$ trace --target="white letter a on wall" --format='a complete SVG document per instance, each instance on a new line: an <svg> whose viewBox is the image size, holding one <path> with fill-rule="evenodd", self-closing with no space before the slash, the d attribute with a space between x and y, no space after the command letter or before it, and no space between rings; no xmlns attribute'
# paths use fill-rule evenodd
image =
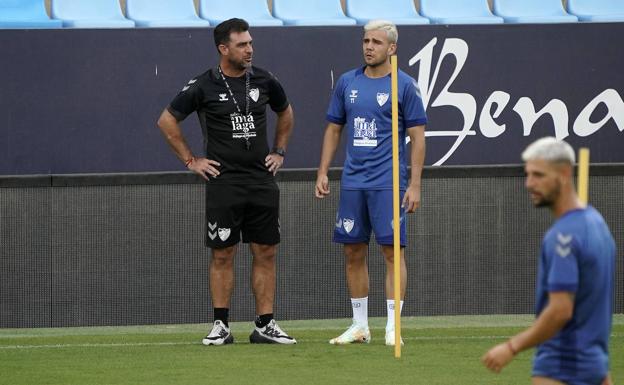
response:
<svg viewBox="0 0 624 385"><path fill-rule="evenodd" d="M573 130L576 135L583 137L591 135L596 132L611 119L613 119L619 130L624 132L624 102L618 92L613 89L607 89L595 97L580 113L576 119L573 126ZM604 118L598 122L594 123L590 121L590 117L600 103L604 103L608 111Z"/></svg>

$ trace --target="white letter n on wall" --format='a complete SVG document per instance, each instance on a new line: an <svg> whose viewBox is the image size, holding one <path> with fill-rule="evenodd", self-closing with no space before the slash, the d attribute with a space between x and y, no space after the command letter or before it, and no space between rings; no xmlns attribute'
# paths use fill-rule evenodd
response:
<svg viewBox="0 0 624 385"><path fill-rule="evenodd" d="M530 136L532 128L535 123L542 115L547 114L551 115L554 125L555 133L555 137L560 140L565 138L569 135L568 130L568 113L566 105L560 99L553 99L545 106L541 110L536 112L532 100L527 97L521 97L512 109L521 117L523 125L523 136Z"/></svg>

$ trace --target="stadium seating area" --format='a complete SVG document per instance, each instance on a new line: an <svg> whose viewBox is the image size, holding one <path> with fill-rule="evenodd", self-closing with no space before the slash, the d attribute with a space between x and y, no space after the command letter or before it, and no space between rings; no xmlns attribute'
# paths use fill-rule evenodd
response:
<svg viewBox="0 0 624 385"><path fill-rule="evenodd" d="M137 27L167 28L168 27L207 27L211 24L206 20L202 19L197 15L194 4L192 0L126 0L126 14L128 18L134 20Z"/></svg>
<svg viewBox="0 0 624 385"><path fill-rule="evenodd" d="M51 3L51 15L53 19L61 20L65 28L130 28L135 27L135 22L127 19L123 16L121 9L117 0L92 0L86 1L64 0L56 0Z"/></svg>
<svg viewBox="0 0 624 385"><path fill-rule="evenodd" d="M199 14L201 18L209 20L212 25L216 25L225 20L235 17L243 18L253 26L280 26L284 24L282 20L277 19L272 16L269 10L266 0L199 0Z"/></svg>
<svg viewBox="0 0 624 385"><path fill-rule="evenodd" d="M362 25L367 23L370 19L382 19L389 20L398 25L425 24L430 24L429 20L419 15L416 10L413 0L388 0L383 2L376 0L346 0L346 14L350 17L356 20L358 24Z"/></svg>
<svg viewBox="0 0 624 385"><path fill-rule="evenodd" d="M624 2L616 0L567 0L567 11L572 14L578 17L579 21L590 22L624 22Z"/></svg>
<svg viewBox="0 0 624 385"><path fill-rule="evenodd" d="M578 18L574 15L570 15L566 13L560 0L523 0L521 3L516 0L493 0L494 13L504 19L506 23L562 23L577 22Z"/></svg>
<svg viewBox="0 0 624 385"><path fill-rule="evenodd" d="M430 19L432 23L439 24L491 24L502 23L504 19L494 16L491 12L487 0L421 0L421 11L424 16Z"/></svg>
<svg viewBox="0 0 624 385"><path fill-rule="evenodd" d="M43 0L0 0L0 28L28 28L61 28L63 23L59 20L52 20L48 17Z"/></svg>
<svg viewBox="0 0 624 385"><path fill-rule="evenodd" d="M550 23L597 22L624 22L624 0L406 0L315 0L311 1L293 0L39 0L0 0L0 29L65 28L204 27L213 26L231 17L240 17L249 21L252 26L330 26L363 24L372 19L388 19L399 25L432 24Z"/></svg>

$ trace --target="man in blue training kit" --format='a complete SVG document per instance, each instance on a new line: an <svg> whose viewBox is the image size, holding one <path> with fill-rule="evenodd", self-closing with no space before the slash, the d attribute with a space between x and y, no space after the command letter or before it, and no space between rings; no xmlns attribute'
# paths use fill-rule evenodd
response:
<svg viewBox="0 0 624 385"><path fill-rule="evenodd" d="M364 27L363 50L365 65L343 74L337 82L327 113L328 124L325 133L315 189L315 197L322 198L330 194L327 173L340 140L342 129L347 128L347 155L342 176L339 207L334 232L334 241L344 244L347 282L351 296L353 312L353 325L339 337L330 340L330 344L345 344L370 341L367 312L369 284L366 256L372 228L386 261L386 276L385 285L388 314L386 330L386 345L395 345L394 322L394 301L392 297L394 281L393 267L392 150L391 72L390 58L396 51L398 34L395 24L381 20L373 20ZM415 211L420 202L420 184L425 151L425 126L427 119L416 80L399 70L398 77L400 190L403 211L410 213ZM407 275L404 253L406 242L405 213L402 213L400 235L401 249L400 266L401 299L405 295ZM411 181L407 184L408 176L405 139L408 135L411 141Z"/></svg>
<svg viewBox="0 0 624 385"><path fill-rule="evenodd" d="M570 145L551 137L540 139L529 146L521 156L525 162L526 186L535 207L549 207L556 218L555 222L545 235L539 260L536 296L536 320L531 327L489 350L481 359L486 367L498 373L516 354L537 345L532 372L533 384L542 385L558 384L579 385L612 385L609 374L608 345L612 321L612 309L614 285L615 243L611 233L603 218L597 210L579 201L573 183L573 174L575 155Z"/></svg>

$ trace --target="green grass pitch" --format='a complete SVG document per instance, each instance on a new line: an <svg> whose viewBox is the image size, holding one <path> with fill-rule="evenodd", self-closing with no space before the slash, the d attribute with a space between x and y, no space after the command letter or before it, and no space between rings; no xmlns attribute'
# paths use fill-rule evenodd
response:
<svg viewBox="0 0 624 385"><path fill-rule="evenodd" d="M394 357L394 348L384 345L384 319L371 319L372 342L367 345L333 346L327 342L349 326L350 320L283 321L279 324L299 341L295 346L251 345L248 341L252 323L235 323L231 324L236 344L219 347L204 347L200 339L206 334L208 325L180 325L39 329L0 329L0 385L38 384L126 384L130 385L187 384L347 384L505 385L529 384L532 352L523 352L499 375L492 374L481 365L479 358L490 346L505 339L528 325L532 316L503 316L407 317L402 319L402 329L405 342L400 360ZM615 315L611 340L611 369L615 383L624 382L624 315Z"/></svg>

